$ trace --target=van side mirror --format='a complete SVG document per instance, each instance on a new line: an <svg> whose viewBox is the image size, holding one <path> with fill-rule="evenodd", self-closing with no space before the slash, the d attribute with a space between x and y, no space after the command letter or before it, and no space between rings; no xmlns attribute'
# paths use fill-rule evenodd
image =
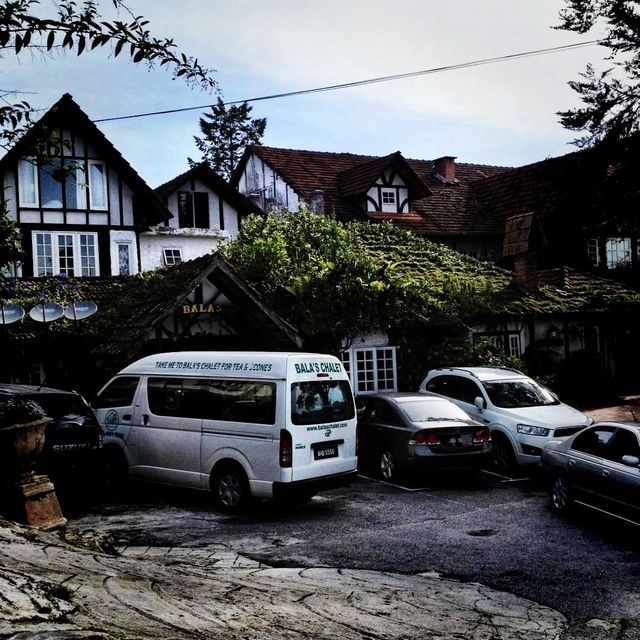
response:
<svg viewBox="0 0 640 640"><path fill-rule="evenodd" d="M474 398L474 402L473 403L480 412L482 412L485 408L486 410L486 402L482 397L478 396Z"/></svg>

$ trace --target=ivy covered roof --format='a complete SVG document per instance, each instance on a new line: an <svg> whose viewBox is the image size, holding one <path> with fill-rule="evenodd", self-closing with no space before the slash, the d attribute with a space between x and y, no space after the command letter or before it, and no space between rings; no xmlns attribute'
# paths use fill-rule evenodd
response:
<svg viewBox="0 0 640 640"><path fill-rule="evenodd" d="M558 314L585 312L603 312L628 309L640 309L640 292L613 281L564 267L538 272L540 286L537 292L527 292L516 283L513 273L488 262L480 261L418 236L387 224L354 224L353 227L367 251L373 255L386 267L422 286L425 295L443 301L452 296L467 296L471 303L469 313L496 315L501 314L515 315Z"/></svg>

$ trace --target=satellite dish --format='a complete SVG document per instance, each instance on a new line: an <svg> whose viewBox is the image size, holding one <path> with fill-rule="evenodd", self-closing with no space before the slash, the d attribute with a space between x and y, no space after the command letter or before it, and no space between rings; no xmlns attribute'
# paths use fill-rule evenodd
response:
<svg viewBox="0 0 640 640"><path fill-rule="evenodd" d="M63 310L60 305L53 303L42 303L33 307L29 312L29 315L34 321L47 323L58 319L63 316Z"/></svg>
<svg viewBox="0 0 640 640"><path fill-rule="evenodd" d="M13 304L9 304L5 305L0 303L0 324L5 325L11 324L20 320L24 317L25 313L23 308L17 305Z"/></svg>
<svg viewBox="0 0 640 640"><path fill-rule="evenodd" d="M82 320L87 318L97 312L97 306L95 302L86 300L82 301L77 301L67 306L64 310L64 317L71 320Z"/></svg>

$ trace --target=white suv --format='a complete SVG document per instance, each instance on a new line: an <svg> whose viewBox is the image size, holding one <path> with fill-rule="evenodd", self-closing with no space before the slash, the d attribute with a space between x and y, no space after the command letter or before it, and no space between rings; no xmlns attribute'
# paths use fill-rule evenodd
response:
<svg viewBox="0 0 640 640"><path fill-rule="evenodd" d="M510 471L517 465L539 462L542 447L548 440L568 437L593 422L586 415L559 401L556 395L519 371L505 368L473 367L431 369L420 385L419 392L442 396L451 400L475 419L490 427L492 436L494 465L497 469L504 472Z"/></svg>

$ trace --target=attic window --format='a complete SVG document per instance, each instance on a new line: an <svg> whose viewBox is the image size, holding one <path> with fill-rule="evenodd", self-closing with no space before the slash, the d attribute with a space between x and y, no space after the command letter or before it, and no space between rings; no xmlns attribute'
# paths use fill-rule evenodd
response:
<svg viewBox="0 0 640 640"><path fill-rule="evenodd" d="M169 266L181 263L182 261L182 254L181 249L177 248L163 248L163 258L165 266Z"/></svg>
<svg viewBox="0 0 640 640"><path fill-rule="evenodd" d="M382 192L382 205L396 205L396 194L395 190L388 189L384 189Z"/></svg>

